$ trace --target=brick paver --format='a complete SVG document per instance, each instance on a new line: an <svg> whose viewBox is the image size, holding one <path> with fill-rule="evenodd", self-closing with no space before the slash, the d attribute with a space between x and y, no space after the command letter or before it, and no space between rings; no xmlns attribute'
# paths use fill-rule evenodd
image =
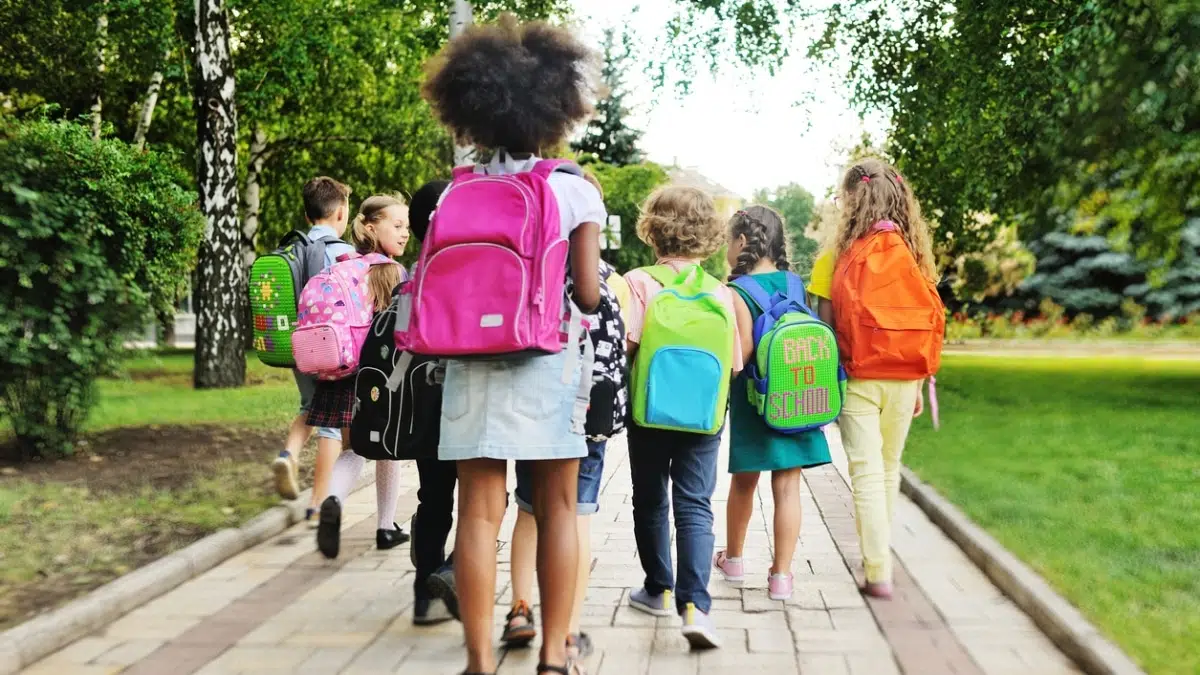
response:
<svg viewBox="0 0 1200 675"><path fill-rule="evenodd" d="M722 650L690 654L678 631L679 619L655 619L627 608L628 590L643 582L632 531L631 488L623 438L610 445L600 513L593 518L593 572L583 622L598 649L587 665L590 673L604 675L701 675L751 670L774 674L828 675L1074 673L1074 668L907 498L900 503L896 522L897 596L891 603L866 602L856 589L860 563L850 490L844 478L844 455L836 448L836 466L806 472L802 532L794 566L796 593L788 603L768 600L765 575L772 557L770 481L762 481L746 546L747 582L736 588L713 576L713 617L725 642ZM302 525L236 557L25 671L34 675L114 674L225 675L268 673L298 673L362 675L390 673L437 674L459 673L464 663L461 629L456 622L423 629L411 625L412 568L406 547L382 553L372 547L374 490L368 487L347 499L342 556L332 563L314 553L313 532ZM497 636L510 599L508 539L516 511L510 506L501 535L496 614ZM533 674L535 649L503 653L499 673ZM714 502L718 547L723 545L728 475L722 471ZM399 513L406 517L415 509L416 471L406 469Z"/></svg>

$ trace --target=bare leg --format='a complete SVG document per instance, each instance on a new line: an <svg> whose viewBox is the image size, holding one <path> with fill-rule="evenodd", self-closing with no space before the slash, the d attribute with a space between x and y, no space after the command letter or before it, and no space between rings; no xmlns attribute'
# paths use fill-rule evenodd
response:
<svg viewBox="0 0 1200 675"><path fill-rule="evenodd" d="M538 534L536 521L533 514L519 510L512 534L511 565L511 576L514 607L521 600L532 606L532 593L536 563L536 555L538 548Z"/></svg>
<svg viewBox="0 0 1200 675"><path fill-rule="evenodd" d="M538 532L537 573L539 584L543 630L543 641L540 656L542 664L560 666L566 663L566 642L575 596L579 550L577 524L578 459L545 460L532 463L537 490L533 494L533 504Z"/></svg>
<svg viewBox="0 0 1200 675"><path fill-rule="evenodd" d="M579 635L582 609L588 590L592 561L590 527L591 515L579 515L577 519L578 547L579 551L574 602L572 607L569 631Z"/></svg>
<svg viewBox="0 0 1200 675"><path fill-rule="evenodd" d="M311 505L314 509L319 506L329 494L330 483L334 464L342 452L342 441L319 436L317 446L317 455L314 470L313 488Z"/></svg>
<svg viewBox="0 0 1200 675"><path fill-rule="evenodd" d="M307 414L301 413L294 418L290 426L285 447L285 450L295 457L298 457L304 446L315 431L313 427L308 426L306 423Z"/></svg>
<svg viewBox="0 0 1200 675"><path fill-rule="evenodd" d="M789 574L798 540L801 526L801 515L800 490L801 470L797 468L772 472L772 486L774 505L774 562L771 574Z"/></svg>
<svg viewBox="0 0 1200 675"><path fill-rule="evenodd" d="M726 555L731 558L742 558L747 529L752 516L756 488L759 477L759 472L733 473L727 504L727 522Z"/></svg>
<svg viewBox="0 0 1200 675"><path fill-rule="evenodd" d="M499 460L475 459L458 462L459 498L459 520L454 551L455 577L468 655L467 671L489 673L497 669L492 643L493 613L496 577L496 542L506 505L506 462Z"/></svg>

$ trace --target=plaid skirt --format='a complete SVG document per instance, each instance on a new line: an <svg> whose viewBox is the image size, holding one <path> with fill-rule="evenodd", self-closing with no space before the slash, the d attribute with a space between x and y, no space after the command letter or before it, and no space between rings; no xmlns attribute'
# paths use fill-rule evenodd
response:
<svg viewBox="0 0 1200 675"><path fill-rule="evenodd" d="M309 408L306 423L310 426L340 429L351 426L355 402L355 377L348 377L340 380L330 381L318 379Z"/></svg>

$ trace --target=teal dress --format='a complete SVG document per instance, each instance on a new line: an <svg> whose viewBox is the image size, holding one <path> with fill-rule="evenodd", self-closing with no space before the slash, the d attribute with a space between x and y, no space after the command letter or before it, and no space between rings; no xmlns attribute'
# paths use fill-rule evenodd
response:
<svg viewBox="0 0 1200 675"><path fill-rule="evenodd" d="M729 472L735 473L769 471L813 467L831 463L831 457L825 433L821 430L785 435L771 430L749 402L746 393L748 376L743 372L736 377L730 391L731 424L730 437ZM770 294L786 292L786 272L772 272L752 276ZM746 303L755 319L762 313L741 289L731 286Z"/></svg>

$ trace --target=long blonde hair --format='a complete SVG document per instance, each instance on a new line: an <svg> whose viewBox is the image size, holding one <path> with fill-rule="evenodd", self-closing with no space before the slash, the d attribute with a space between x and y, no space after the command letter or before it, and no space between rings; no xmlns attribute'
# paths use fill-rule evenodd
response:
<svg viewBox="0 0 1200 675"><path fill-rule="evenodd" d="M867 158L856 163L847 170L840 189L841 215L832 243L832 249L836 257L844 255L858 239L869 233L876 224L882 221L893 221L915 258L919 268L932 281L937 281L938 277L929 228L921 214L919 204L911 189L894 167L878 158Z"/></svg>
<svg viewBox="0 0 1200 675"><path fill-rule="evenodd" d="M681 186L667 186L653 192L643 204L636 230L639 239L651 247L659 258L677 257L706 259L721 248L725 241L725 229L719 219L713 199L707 194L697 188Z"/></svg>
<svg viewBox="0 0 1200 675"><path fill-rule="evenodd" d="M352 240L359 254L379 253L386 255L380 246L378 238L369 226L378 223L383 220L386 210L393 206L401 206L407 213L407 205L401 195L375 195L363 200L352 224ZM376 265L368 272L367 281L372 303L376 312L383 311L390 304L393 291L401 280L401 268L399 264L392 265Z"/></svg>

